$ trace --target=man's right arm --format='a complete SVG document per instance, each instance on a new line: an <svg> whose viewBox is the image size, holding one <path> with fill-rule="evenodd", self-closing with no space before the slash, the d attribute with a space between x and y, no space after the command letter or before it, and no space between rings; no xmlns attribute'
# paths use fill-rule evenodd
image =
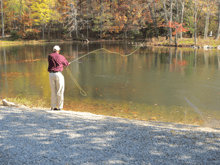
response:
<svg viewBox="0 0 220 165"><path fill-rule="evenodd" d="M63 65L67 67L69 64L69 63L65 58L64 56Z"/></svg>

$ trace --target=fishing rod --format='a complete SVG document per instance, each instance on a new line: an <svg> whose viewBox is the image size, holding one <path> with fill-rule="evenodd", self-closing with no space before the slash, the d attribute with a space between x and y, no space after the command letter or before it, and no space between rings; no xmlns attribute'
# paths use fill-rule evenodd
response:
<svg viewBox="0 0 220 165"><path fill-rule="evenodd" d="M88 56L88 55L99 51L104 50L109 53L112 54L117 54L123 57L127 57L133 54L143 46L141 46L139 47L129 54L125 55L123 55L123 54L111 51L104 48L101 48L88 53L83 55L84 56L82 56L78 58L73 60L74 61L69 62L69 65L74 62L84 57ZM69 75L73 81L80 91L80 94L83 96L87 96L87 94L81 87L75 78L72 74L68 67L66 67L66 70Z"/></svg>

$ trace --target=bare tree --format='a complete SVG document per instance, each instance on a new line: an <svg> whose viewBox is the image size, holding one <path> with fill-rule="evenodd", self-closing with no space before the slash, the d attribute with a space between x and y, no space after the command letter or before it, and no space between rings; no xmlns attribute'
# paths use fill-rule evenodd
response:
<svg viewBox="0 0 220 165"><path fill-rule="evenodd" d="M87 39L89 39L89 30L88 32L89 29L89 25L88 27L89 23L88 17L89 13L88 15L88 9L89 1L87 0L87 18L86 22L87 28Z"/></svg>
<svg viewBox="0 0 220 165"><path fill-rule="evenodd" d="M72 34L72 38L76 38L77 40L78 36L78 28L77 13L78 15L77 11L76 2L72 0L69 3L69 7L67 12L64 14L67 14L67 25L69 33ZM74 33L75 31L75 35Z"/></svg>
<svg viewBox="0 0 220 165"><path fill-rule="evenodd" d="M102 38L103 29L102 24L103 26L103 19L102 21L103 17L103 0L101 0L100 13L101 17L100 24L100 38Z"/></svg>
<svg viewBox="0 0 220 165"><path fill-rule="evenodd" d="M176 8L176 22L180 21L179 20L179 16L178 13L179 15L179 11L178 4L179 0L175 0ZM176 29L175 40L175 46L177 47L178 33ZM177 27L176 26L176 28L177 28Z"/></svg>
<svg viewBox="0 0 220 165"><path fill-rule="evenodd" d="M180 14L181 12L180 17L180 22L182 25L183 21L184 10L185 4L185 0L180 0L181 8L181 10ZM180 38L182 38L182 32L180 32Z"/></svg>
<svg viewBox="0 0 220 165"><path fill-rule="evenodd" d="M1 12L2 26L2 37L4 37L4 23L3 10L3 0L1 0Z"/></svg>
<svg viewBox="0 0 220 165"><path fill-rule="evenodd" d="M194 29L195 27L194 31L195 45L197 44L197 0L194 0L194 27L195 25Z"/></svg>
<svg viewBox="0 0 220 165"><path fill-rule="evenodd" d="M204 39L206 39L208 36L208 32L209 22L211 11L210 12L211 9L210 2L211 1L207 0L205 4L206 4L207 9L205 23L204 35Z"/></svg>
<svg viewBox="0 0 220 165"><path fill-rule="evenodd" d="M148 0L147 1L147 3L150 11L151 17L151 18L153 21L155 29L156 38L158 38L158 34L157 21L156 12L155 1L154 0L152 1L153 3L153 7L152 9L151 5Z"/></svg>
<svg viewBox="0 0 220 165"><path fill-rule="evenodd" d="M173 0L170 0L170 21L169 19L170 24L171 24L173 20L172 21L173 11ZM170 37L170 42L173 42L172 37L172 29L173 28L169 27L170 30L169 37L170 35L169 39Z"/></svg>
<svg viewBox="0 0 220 165"><path fill-rule="evenodd" d="M169 25L169 21L173 22L172 21L172 0L170 0L170 17L168 22L168 17L169 13L166 8L166 0L162 0L163 8L164 12L164 16L166 25ZM172 30L170 26L167 27L168 29L169 42L173 41L172 38Z"/></svg>
<svg viewBox="0 0 220 165"><path fill-rule="evenodd" d="M218 2L218 26L215 39L218 40L220 31L220 0L218 0L217 4Z"/></svg>

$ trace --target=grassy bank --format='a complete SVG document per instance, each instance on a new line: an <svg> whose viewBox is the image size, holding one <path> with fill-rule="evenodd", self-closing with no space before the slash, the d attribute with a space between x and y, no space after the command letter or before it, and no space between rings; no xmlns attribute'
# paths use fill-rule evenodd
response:
<svg viewBox="0 0 220 165"><path fill-rule="evenodd" d="M56 43L58 42L62 43L65 42L82 42L80 41L74 41L71 39L54 39L36 40L21 40L12 41L12 38L8 37L4 38L0 38L0 46L15 45L34 44L40 44L56 42ZM169 40L165 40L167 39L164 37L159 37L158 39L156 38L146 39L145 41L141 41L142 44L144 42L146 46L175 46L174 42L169 43ZM196 46L200 46L201 48L206 45L211 45L209 46L218 47L216 46L220 45L220 40L216 40L212 37L210 37L206 39L200 38L197 39L197 43ZM193 45L195 45L195 39L193 38L181 38L183 39L178 39L178 47L189 47ZM95 42L103 42L107 40L101 39L103 40L92 41ZM135 41L138 42L138 41L139 40ZM174 36L173 39L174 41ZM109 41L108 39L107 41ZM115 41L117 41L116 39Z"/></svg>
<svg viewBox="0 0 220 165"><path fill-rule="evenodd" d="M178 47L189 47L193 45L198 46L202 48L203 46L208 45L215 47L218 47L216 46L220 45L220 40L216 40L212 37L210 37L206 39L201 38L197 38L197 44L195 44L195 39L193 38L186 38L178 39ZM175 46L174 42L171 43L170 44L168 39L167 41L165 37L159 37L158 39L154 38L149 40L149 42L147 44L154 46ZM174 41L174 38L173 39Z"/></svg>
<svg viewBox="0 0 220 165"><path fill-rule="evenodd" d="M0 46L4 46L17 45L21 45L36 44L41 44L53 42L56 43L68 42L72 42L74 40L68 39L65 40L61 39L52 39L36 40L24 40L20 39L16 40L13 40L13 38L9 36L7 36L3 38L1 36L0 41Z"/></svg>
<svg viewBox="0 0 220 165"><path fill-rule="evenodd" d="M69 40L32 40L24 41L26 40L14 41L4 41L0 40L0 46L8 46L13 45L11 46L16 45L24 45L39 44L52 43L54 42L55 43L70 42Z"/></svg>
<svg viewBox="0 0 220 165"><path fill-rule="evenodd" d="M34 41L0 41L0 45L3 46L17 45L32 44L37 44L44 43L44 41L38 41L32 40Z"/></svg>

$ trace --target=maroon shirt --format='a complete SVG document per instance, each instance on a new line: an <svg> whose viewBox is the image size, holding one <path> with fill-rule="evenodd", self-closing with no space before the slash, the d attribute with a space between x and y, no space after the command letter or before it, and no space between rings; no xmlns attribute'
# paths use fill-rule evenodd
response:
<svg viewBox="0 0 220 165"><path fill-rule="evenodd" d="M68 66L69 64L69 63L65 58L64 56L59 54L55 52L56 53L53 53L49 55L48 56L48 71L51 72L51 71L58 72L58 71L62 72L63 70L63 66Z"/></svg>

